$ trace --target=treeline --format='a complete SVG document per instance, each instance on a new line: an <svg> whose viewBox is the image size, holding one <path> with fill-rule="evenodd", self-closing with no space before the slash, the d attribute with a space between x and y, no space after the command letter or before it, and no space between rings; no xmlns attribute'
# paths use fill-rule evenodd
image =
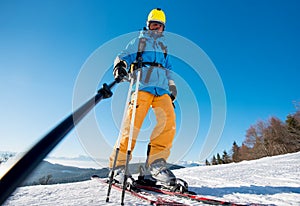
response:
<svg viewBox="0 0 300 206"><path fill-rule="evenodd" d="M300 151L300 111L299 109L293 114L288 115L284 122L275 117L271 117L267 122L262 121L258 121L255 125L250 126L246 133L245 139L240 147L236 142L234 142L229 156L225 150L222 155L218 154L213 156L210 162L206 159L206 165L211 165L224 164L234 162L239 162L245 160L252 160L257 159L268 156L272 156L296 152Z"/></svg>
<svg viewBox="0 0 300 206"><path fill-rule="evenodd" d="M15 153L7 152L0 152L0 165L3 163L7 162L8 160L9 159L14 156L15 156Z"/></svg>

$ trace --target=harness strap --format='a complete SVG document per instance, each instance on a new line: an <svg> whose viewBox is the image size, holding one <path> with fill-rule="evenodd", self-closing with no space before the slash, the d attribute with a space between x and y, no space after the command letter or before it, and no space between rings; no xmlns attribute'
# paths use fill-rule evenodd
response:
<svg viewBox="0 0 300 206"><path fill-rule="evenodd" d="M146 38L140 38L139 40L138 49L136 57L136 62L132 63L130 68L130 72L134 74L133 71L134 71L143 67L150 67L147 72L146 78L145 78L144 82L147 83L149 82L153 68L156 67L160 68L165 69L162 64L155 62L143 62L143 60L142 56L145 49L146 43ZM165 60L167 57L167 46L165 46L162 42L158 42L159 45L163 51ZM141 75L142 77L142 74Z"/></svg>
<svg viewBox="0 0 300 206"><path fill-rule="evenodd" d="M155 67L164 68L162 64L154 62L142 62L142 67ZM133 62L131 66L133 70L133 71L138 69L138 63L136 62L134 64Z"/></svg>
<svg viewBox="0 0 300 206"><path fill-rule="evenodd" d="M166 60L167 56L167 46L166 46L161 42L157 43L159 44L164 53L164 57Z"/></svg>

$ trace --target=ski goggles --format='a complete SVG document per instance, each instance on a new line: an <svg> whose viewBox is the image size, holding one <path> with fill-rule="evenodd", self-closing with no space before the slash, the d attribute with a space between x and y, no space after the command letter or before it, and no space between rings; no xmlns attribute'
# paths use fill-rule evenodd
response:
<svg viewBox="0 0 300 206"><path fill-rule="evenodd" d="M163 29L164 25L164 24L160 22L155 21L151 21L150 23L149 21L149 29L152 30L156 30L161 28L162 27Z"/></svg>

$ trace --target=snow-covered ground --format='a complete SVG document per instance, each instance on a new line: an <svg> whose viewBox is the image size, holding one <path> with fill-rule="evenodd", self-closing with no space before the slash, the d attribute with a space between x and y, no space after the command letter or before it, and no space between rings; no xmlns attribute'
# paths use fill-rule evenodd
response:
<svg viewBox="0 0 300 206"><path fill-rule="evenodd" d="M243 204L252 203L257 203L271 205L300 205L300 152L296 153L273 157L269 157L258 160L214 166L203 166L180 169L173 171L177 176L186 180L189 184L191 189L200 195ZM18 188L17 190L4 205L6 206L31 205L90 205L105 205L105 199L107 187L94 180L67 184L30 186ZM112 191L109 205L120 205L120 191L113 190ZM128 195L125 198L126 205L147 205L147 203ZM193 205L199 205L199 203L185 200L181 200L185 203Z"/></svg>

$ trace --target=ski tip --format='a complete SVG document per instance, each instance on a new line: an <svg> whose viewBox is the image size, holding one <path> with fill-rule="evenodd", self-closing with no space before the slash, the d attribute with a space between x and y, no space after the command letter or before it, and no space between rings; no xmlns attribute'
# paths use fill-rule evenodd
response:
<svg viewBox="0 0 300 206"><path fill-rule="evenodd" d="M97 175L93 175L92 174L91 179L101 178Z"/></svg>
<svg viewBox="0 0 300 206"><path fill-rule="evenodd" d="M188 191L184 193L186 194L193 195L197 195L197 193L193 191Z"/></svg>

